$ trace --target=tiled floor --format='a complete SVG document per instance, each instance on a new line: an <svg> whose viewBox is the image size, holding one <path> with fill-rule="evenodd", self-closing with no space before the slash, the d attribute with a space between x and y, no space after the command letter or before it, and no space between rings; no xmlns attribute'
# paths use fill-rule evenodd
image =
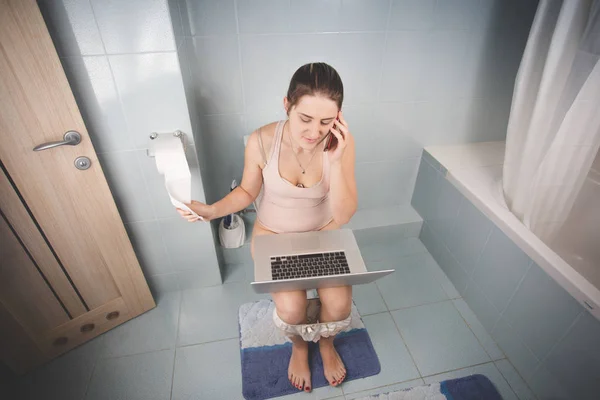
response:
<svg viewBox="0 0 600 400"><path fill-rule="evenodd" d="M252 266L238 264L229 271L227 283L222 286L168 293L157 298L157 308L105 334L21 379L17 384L19 399L102 400L125 399L129 400L242 399L237 319L237 308L243 303L267 297L253 293L248 284L251 279ZM369 394L381 393L475 373L485 374L493 381L505 399L534 399L533 395L425 248L417 238L379 238L370 241L368 236L357 237L369 269L396 268L396 273L378 282L355 288L354 298L380 359L382 370L380 374L369 378L344 383L341 388L321 388L310 394L301 393L288 397L311 399L353 399Z"/></svg>

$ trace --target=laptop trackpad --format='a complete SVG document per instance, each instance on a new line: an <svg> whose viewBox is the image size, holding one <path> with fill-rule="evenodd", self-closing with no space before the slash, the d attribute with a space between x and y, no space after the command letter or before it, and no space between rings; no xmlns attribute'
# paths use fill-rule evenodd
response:
<svg viewBox="0 0 600 400"><path fill-rule="evenodd" d="M318 237L314 236L306 236L308 237L292 238L291 243L293 251L301 251L318 250L320 247L320 241Z"/></svg>

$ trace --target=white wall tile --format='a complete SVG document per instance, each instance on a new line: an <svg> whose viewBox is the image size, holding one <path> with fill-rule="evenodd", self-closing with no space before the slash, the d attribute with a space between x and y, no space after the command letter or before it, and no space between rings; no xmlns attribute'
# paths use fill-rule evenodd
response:
<svg viewBox="0 0 600 400"><path fill-rule="evenodd" d="M133 148L133 143L131 139L108 61L107 56L87 56L83 57L66 57L61 60L71 87L91 138L97 152L105 152L119 150L129 150Z"/></svg>
<svg viewBox="0 0 600 400"><path fill-rule="evenodd" d="M433 15L435 4L435 0L392 0L391 14L388 29L393 30L399 30L412 29L423 30L428 29L432 26L433 20Z"/></svg>
<svg viewBox="0 0 600 400"><path fill-rule="evenodd" d="M222 113L243 113L242 83L241 78L241 69L238 51L238 38L234 35L230 36L196 37L185 39L184 50L189 56L190 68L193 73L193 86L195 94L196 108L193 112L200 115Z"/></svg>
<svg viewBox="0 0 600 400"><path fill-rule="evenodd" d="M289 16L290 32L337 32L339 29L341 0L290 0L290 7Z"/></svg>
<svg viewBox="0 0 600 400"><path fill-rule="evenodd" d="M169 53L137 54L109 56L109 59L130 131L136 148L147 148L149 144L149 135L153 132L171 132L179 129L185 132L191 132L191 128L177 55L174 51Z"/></svg>
<svg viewBox="0 0 600 400"><path fill-rule="evenodd" d="M165 51L176 50L174 37L167 0L131 0L127 1L111 0L90 0L93 8L96 19L107 53L114 54Z"/></svg>
<svg viewBox="0 0 600 400"><path fill-rule="evenodd" d="M396 161L365 163L360 163L356 165L356 176L359 202L359 209L381 207L396 205L409 204L414 186L419 158Z"/></svg>
<svg viewBox="0 0 600 400"><path fill-rule="evenodd" d="M58 53L61 57L65 56L92 55L104 54L104 48L100 34L97 28L93 12L89 0L38 0L39 6Z"/></svg>
<svg viewBox="0 0 600 400"><path fill-rule="evenodd" d="M291 15L290 14L290 0L237 0L237 8L239 33L243 34L248 33L282 33L289 32Z"/></svg>
<svg viewBox="0 0 600 400"><path fill-rule="evenodd" d="M348 32L353 31L380 31L385 30L389 13L390 3L391 0L372 0L368 1L360 0L342 0L341 6L340 23L339 25L340 31Z"/></svg>
<svg viewBox="0 0 600 400"><path fill-rule="evenodd" d="M436 29L469 29L474 23L480 12L481 0L438 0L436 3L433 21L433 27Z"/></svg>
<svg viewBox="0 0 600 400"><path fill-rule="evenodd" d="M199 36L212 35L235 34L237 33L236 13L234 0L177 0L179 4L183 26L182 27L185 36Z"/></svg>

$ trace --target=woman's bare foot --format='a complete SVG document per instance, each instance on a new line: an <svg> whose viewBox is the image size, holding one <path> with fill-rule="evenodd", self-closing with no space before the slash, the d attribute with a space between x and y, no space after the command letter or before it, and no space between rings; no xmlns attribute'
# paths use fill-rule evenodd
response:
<svg viewBox="0 0 600 400"><path fill-rule="evenodd" d="M325 377L332 386L337 386L342 383L346 376L346 370L343 363L333 344L333 338L320 338L319 343L320 351L323 362L324 372Z"/></svg>
<svg viewBox="0 0 600 400"><path fill-rule="evenodd" d="M301 339L297 340L294 340L292 348L292 353L289 364L288 371L288 378L293 386L300 390L303 390L307 392L311 392L311 374L308 363L308 343Z"/></svg>

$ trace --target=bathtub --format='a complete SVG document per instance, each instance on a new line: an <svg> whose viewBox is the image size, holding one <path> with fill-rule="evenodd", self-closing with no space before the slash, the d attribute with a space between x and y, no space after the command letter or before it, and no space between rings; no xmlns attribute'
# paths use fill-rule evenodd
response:
<svg viewBox="0 0 600 400"><path fill-rule="evenodd" d="M600 213L596 212L591 215L581 215L582 204L600 198L600 173L594 168L590 173L576 205L567 222L561 231L555 245L549 246L543 242L520 222L507 208L502 191L502 165L504 158L505 142L488 142L454 146L434 146L425 148L423 157L442 171L450 182L526 254L576 300L596 318L600 320L600 266L595 258L581 257L582 253L598 255L600 241L597 233L593 232L600 224Z"/></svg>

